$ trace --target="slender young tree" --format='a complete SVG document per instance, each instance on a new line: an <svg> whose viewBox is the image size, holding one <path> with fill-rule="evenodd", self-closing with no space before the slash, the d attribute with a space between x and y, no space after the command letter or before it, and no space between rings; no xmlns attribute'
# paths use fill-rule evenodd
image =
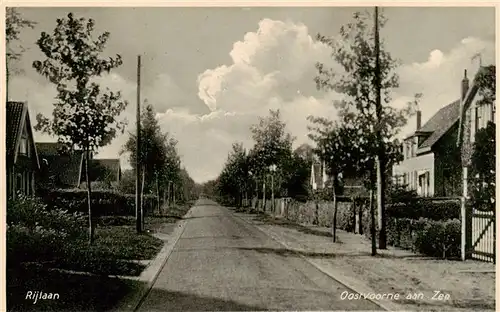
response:
<svg viewBox="0 0 500 312"><path fill-rule="evenodd" d="M385 152L380 156L386 145L393 140L415 110L414 104L421 95L416 94L416 100L400 110L391 105L391 91L399 86L399 80L395 70L399 64L384 47L384 43L382 39L376 50L374 36L373 19L371 13L367 11L362 13L358 12L354 13L353 21L340 28L340 39L318 35L316 39L332 48L332 57L344 70L338 74L321 62L317 64L318 75L315 79L318 88L324 90L335 90L345 96L343 100L335 102L339 112L339 116L345 127L357 132L357 138L354 142L363 157L360 161L361 167L368 177L370 172L376 169L376 161L380 160L382 166L389 161ZM387 19L381 13L378 19L378 27L383 28ZM379 246L385 248L385 235L381 232ZM379 107L376 100L380 91L382 103ZM386 193L382 185L378 196L382 196ZM375 185L369 187L374 190Z"/></svg>
<svg viewBox="0 0 500 312"><path fill-rule="evenodd" d="M70 12L66 18L57 19L57 25L52 34L42 32L36 43L45 57L44 61L34 61L33 66L37 72L48 79L57 89L57 95L51 120L39 113L37 117L37 124L35 129L58 137L58 141L71 150L77 148L83 150L85 154L85 167L88 197L89 245L93 242L95 230L95 222L91 202L92 194L89 176L91 153L95 153L99 148L108 145L119 131L124 132L125 122L117 119L128 103L122 100L120 92L114 92L108 89L104 91L94 79L121 65L122 61L120 54L109 58L102 55L110 34L106 32L97 36L94 33L94 19L76 18Z"/></svg>
<svg viewBox="0 0 500 312"><path fill-rule="evenodd" d="M141 197L144 193L156 193L158 204L160 200L160 189L164 190L169 187L169 181L178 183L180 180L180 159L178 155L176 147L177 141L167 133L162 132L156 116L156 112L151 104L147 104L141 116L141 149L139 153L139 163L143 164L140 172L143 178L142 181ZM137 162L136 143L136 135L131 133L128 139L119 154L128 153L130 162L134 167Z"/></svg>

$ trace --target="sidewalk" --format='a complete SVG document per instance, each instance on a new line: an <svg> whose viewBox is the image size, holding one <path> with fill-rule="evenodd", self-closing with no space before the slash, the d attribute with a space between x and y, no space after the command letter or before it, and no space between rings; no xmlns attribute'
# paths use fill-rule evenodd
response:
<svg viewBox="0 0 500 312"><path fill-rule="evenodd" d="M154 228L154 236L164 241L164 245L153 260L148 261L146 269L137 277L120 277L123 279L131 280L138 283L134 290L126 297L122 299L119 305L115 307L112 311L120 312L123 311L134 311L139 305L150 290L155 282L161 270L165 264L173 250L174 247L185 228L186 223L184 219L175 223L169 223L157 224Z"/></svg>
<svg viewBox="0 0 500 312"><path fill-rule="evenodd" d="M382 306L389 310L406 311L473 311L495 310L495 264L476 261L469 261L464 262L434 259L412 253L408 251L390 247L386 250L377 250L378 256L371 257L371 242L362 235L349 233L337 229L338 242L332 243L331 228L291 224L287 221L266 216L236 213L237 216L252 224L308 261L326 274L333 277L359 293L384 294L399 294L399 299L387 299L375 300Z"/></svg>

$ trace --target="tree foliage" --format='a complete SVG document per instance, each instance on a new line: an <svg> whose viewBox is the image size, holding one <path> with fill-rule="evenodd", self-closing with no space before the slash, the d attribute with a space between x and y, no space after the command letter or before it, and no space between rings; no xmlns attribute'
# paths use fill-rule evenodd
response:
<svg viewBox="0 0 500 312"><path fill-rule="evenodd" d="M13 62L20 60L22 53L26 50L21 44L15 45L14 43L20 40L20 34L23 28L34 28L36 22L29 20L23 18L16 8L10 7L6 7L6 31L5 35L6 43L6 70L7 90L8 92L8 82L11 75L20 72L13 69ZM9 99L8 94L7 95L7 99Z"/></svg>
<svg viewBox="0 0 500 312"><path fill-rule="evenodd" d="M117 119L128 103L122 100L120 91L114 92L108 89L104 91L93 79L121 65L122 61L120 54L113 58L105 58L101 57L109 36L108 31L96 37L93 33L95 23L92 19L86 20L85 18L75 19L71 12L67 18L59 19L52 35L43 31L36 43L44 55L46 60L33 62L33 66L37 72L57 86L57 95L51 120L41 114L37 115L37 125L35 129L58 137L60 142L72 148L80 148L85 150L94 151L109 144L119 131L123 132L126 123Z"/></svg>
<svg viewBox="0 0 500 312"><path fill-rule="evenodd" d="M315 79L318 89L328 91L332 90L342 94L344 99L333 102L338 110L338 120L336 125L324 118L310 118L311 122L317 126L313 129L316 133L315 139L328 151L326 156L330 164L347 168L339 168L335 171L348 170L354 170L359 172L372 173L375 169L375 161L379 148L384 147L386 152L386 162L393 162L400 157L399 150L393 143L401 128L406 125L408 119L415 111L415 107L422 94L415 94L415 101L409 102L403 109L388 105L392 102L391 91L399 86L399 79L395 71L399 63L384 48L384 42L380 42L380 67L381 95L383 104L379 119L377 115L376 106L377 87L375 83L376 75L376 51L373 38L374 34L371 25L372 15L368 12L358 12L353 15L353 21L340 28L340 39L331 38L318 34L317 39L332 48L332 58L343 68L339 73L321 63L316 64L318 75ZM379 28L384 27L386 20L382 14L379 20ZM377 131L380 131L382 141L377 139ZM339 159L347 160L348 164L341 163ZM367 175L373 177L373 173Z"/></svg>
<svg viewBox="0 0 500 312"><path fill-rule="evenodd" d="M495 150L496 146L495 129L495 124L492 122L488 122L487 126L476 133L474 145L474 151L471 160L470 182L471 188L471 202L475 208L480 210L495 211L495 197L496 185L495 181L496 177L496 154Z"/></svg>
<svg viewBox="0 0 500 312"><path fill-rule="evenodd" d="M471 159L471 163L469 184L471 188L471 203L476 209L490 211L495 211L496 171L496 128L494 120L489 122L486 127L477 131L475 137ZM495 106L496 98L496 80L495 65L484 67L478 73L475 79L478 86L478 98L477 105L491 105Z"/></svg>
<svg viewBox="0 0 500 312"><path fill-rule="evenodd" d="M98 83L93 80L105 72L109 72L123 63L120 56L106 58L101 57L110 34L106 32L96 37L94 33L94 20L82 18L76 19L71 12L66 18L57 19L57 25L52 34L42 32L36 43L45 57L43 61L34 61L33 66L38 73L45 77L58 88L51 119L38 113L35 129L58 137L58 141L71 150L77 148L85 150L88 193L89 221L89 243L93 240L95 223L93 219L91 204L91 187L89 173L90 153L96 151L101 147L108 145L115 137L118 131L124 132L125 122L117 119L127 105L126 101L121 100L121 93L109 90L103 91Z"/></svg>
<svg viewBox="0 0 500 312"><path fill-rule="evenodd" d="M139 153L139 163L141 166L141 174L144 178L144 193L156 194L160 189L165 190L169 185L169 180L177 185L176 189L181 190L179 183L182 182L181 177L181 163L177 148L178 141L167 133L163 133L156 117L156 113L152 105L148 104L142 113L141 118L141 147ZM129 153L129 160L135 173L137 161L137 138L136 134L131 133L128 139L122 148L121 153Z"/></svg>
<svg viewBox="0 0 500 312"><path fill-rule="evenodd" d="M23 28L33 28L37 23L33 21L25 19L21 15L16 8L10 7L6 7L6 32L5 36L6 42L6 52L7 62L14 60L18 60L22 54L25 50L23 46L19 45L15 47L13 45L14 42L20 40L19 36Z"/></svg>
<svg viewBox="0 0 500 312"><path fill-rule="evenodd" d="M222 171L218 178L217 191L225 200L229 204L235 204L239 206L242 204L242 199L246 190L247 192L248 172L248 167L247 154L242 143L233 143L232 148Z"/></svg>
<svg viewBox="0 0 500 312"><path fill-rule="evenodd" d="M477 104L480 105L489 104L493 104L496 100L496 67L497 66L493 65L483 67L482 70L480 70L475 78L476 82L479 87L478 92L479 99Z"/></svg>

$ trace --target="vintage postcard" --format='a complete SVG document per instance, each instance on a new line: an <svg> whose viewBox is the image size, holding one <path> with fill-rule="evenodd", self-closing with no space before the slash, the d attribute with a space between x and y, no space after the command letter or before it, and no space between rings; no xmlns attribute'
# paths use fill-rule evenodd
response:
<svg viewBox="0 0 500 312"><path fill-rule="evenodd" d="M495 310L496 217L496 22L494 5L468 6L354 6L333 3L302 5L231 3L217 6L201 5L115 6L5 6L5 120L5 159L5 310L12 311L491 311Z"/></svg>

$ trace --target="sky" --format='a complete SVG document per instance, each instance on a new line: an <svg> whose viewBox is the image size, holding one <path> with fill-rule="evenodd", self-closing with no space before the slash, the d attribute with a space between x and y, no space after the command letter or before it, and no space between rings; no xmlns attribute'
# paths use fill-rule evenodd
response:
<svg viewBox="0 0 500 312"><path fill-rule="evenodd" d="M312 115L336 119L336 111L332 103L339 94L317 90L313 79L317 73L314 65L318 61L333 65L330 49L315 40L317 33L333 37L337 36L341 26L351 21L353 12L373 8L325 7L297 7L203 8L199 7L172 8L18 8L24 18L37 22L36 28L22 30L19 43L26 49L20 62L13 65L19 72L9 80L9 100L28 101L32 119L38 112L50 116L56 92L55 88L32 68L33 61L44 59L35 42L42 32L52 33L57 20L72 11L76 17L93 18L96 24L96 33L111 32L104 55L121 54L124 65L99 78L100 83L114 91L120 91L129 104L122 116L129 121L128 131L134 131L135 123L137 68L137 54L142 56L141 81L141 98L154 106L161 129L179 140L178 147L183 165L196 182L203 182L217 177L223 167L233 142L242 142L248 149L253 145L249 126L258 122L258 116L267 116L269 109L279 108L290 132L296 137L295 146L309 142L306 117ZM386 50L401 62L396 71L400 77L400 87L394 90L391 104L396 106L411 100L416 93L424 94L419 105L423 123L441 108L459 98L461 80L467 68L470 78L478 68L478 62L470 59L477 53L481 53L483 65L495 63L495 8L453 7L389 7L382 9L388 21L380 33ZM99 151L97 158L121 158L123 168L130 167L127 154L118 155L128 136L127 132ZM40 142L56 141L56 139L35 131L35 141ZM400 134L405 135L414 130L416 122L412 118Z"/></svg>

